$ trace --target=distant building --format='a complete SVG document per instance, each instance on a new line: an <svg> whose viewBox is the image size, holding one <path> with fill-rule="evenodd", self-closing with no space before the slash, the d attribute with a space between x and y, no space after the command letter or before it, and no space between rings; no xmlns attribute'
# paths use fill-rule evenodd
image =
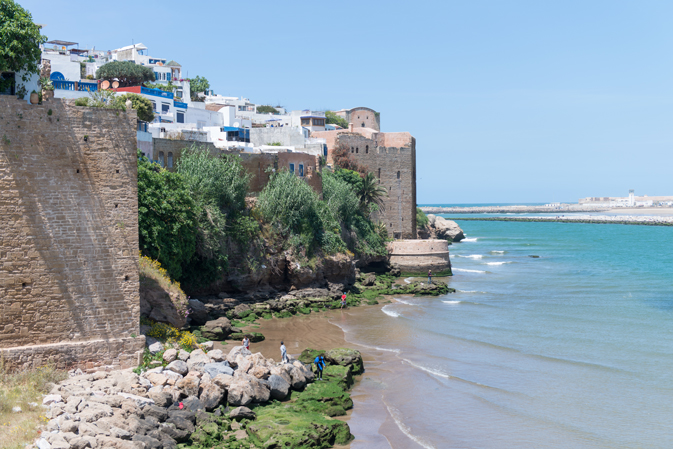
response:
<svg viewBox="0 0 673 449"><path fill-rule="evenodd" d="M371 108L360 107L349 109L344 109L335 112L335 114L345 119L348 123L352 123L355 128L369 128L380 132L380 114Z"/></svg>

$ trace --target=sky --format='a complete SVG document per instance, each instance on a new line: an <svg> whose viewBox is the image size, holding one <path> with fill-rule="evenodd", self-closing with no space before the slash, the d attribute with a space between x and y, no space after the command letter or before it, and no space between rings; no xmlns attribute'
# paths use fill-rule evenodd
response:
<svg viewBox="0 0 673 449"><path fill-rule="evenodd" d="M49 38L79 42L82 47L106 50L143 42L152 56L177 60L190 77L205 76L217 94L245 97L258 104L279 104L290 109L338 109L364 106L380 111L382 132L409 131L417 140L417 203L540 203L560 201L574 202L586 196L626 196L631 188L639 195L673 195L673 116L673 26L673 1L574 0L409 1L271 1L237 2L228 1L118 0L114 2L19 0Z"/></svg>

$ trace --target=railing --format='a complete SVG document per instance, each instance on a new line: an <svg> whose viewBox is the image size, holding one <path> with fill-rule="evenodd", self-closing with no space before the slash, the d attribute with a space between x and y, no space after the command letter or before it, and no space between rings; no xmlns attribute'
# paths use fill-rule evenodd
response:
<svg viewBox="0 0 673 449"><path fill-rule="evenodd" d="M178 108L182 108L186 109L188 108L188 104L183 102L174 101L174 107Z"/></svg>
<svg viewBox="0 0 673 449"><path fill-rule="evenodd" d="M56 89L74 91L90 92L94 92L98 90L98 83L89 83L73 81L57 80L51 80L55 90Z"/></svg>
<svg viewBox="0 0 673 449"><path fill-rule="evenodd" d="M172 99L174 98L174 94L171 92L167 92L159 89L155 89L151 88L141 87L141 93L143 94L162 97Z"/></svg>

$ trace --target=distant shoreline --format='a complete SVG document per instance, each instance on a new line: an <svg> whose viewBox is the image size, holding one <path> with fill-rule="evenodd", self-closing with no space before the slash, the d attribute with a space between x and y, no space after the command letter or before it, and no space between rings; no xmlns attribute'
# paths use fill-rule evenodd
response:
<svg viewBox="0 0 673 449"><path fill-rule="evenodd" d="M476 214L489 213L540 214L595 213L640 215L659 216L668 216L673 217L673 207L615 208L593 207L575 204L566 204L561 206L482 206L460 207L422 206L419 208L427 214Z"/></svg>
<svg viewBox="0 0 673 449"><path fill-rule="evenodd" d="M634 225L657 226L673 226L673 217L647 216L631 216L627 217L619 216L585 216L565 217L444 217L448 220L459 221L505 221L514 222L547 222L552 223L556 222L565 223L611 224Z"/></svg>

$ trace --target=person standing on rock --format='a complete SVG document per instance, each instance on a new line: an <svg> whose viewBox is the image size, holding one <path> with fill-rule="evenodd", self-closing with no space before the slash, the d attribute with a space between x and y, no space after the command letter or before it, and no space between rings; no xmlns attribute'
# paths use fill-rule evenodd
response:
<svg viewBox="0 0 673 449"><path fill-rule="evenodd" d="M428 272L428 278L429 284L432 284L432 272L430 269Z"/></svg>
<svg viewBox="0 0 673 449"><path fill-rule="evenodd" d="M250 342L249 338L246 335L243 340L242 345L245 349L249 350Z"/></svg>
<svg viewBox="0 0 673 449"><path fill-rule="evenodd" d="M283 341L281 341L281 345L280 347L282 359L282 363L288 363L289 361L287 355L287 351Z"/></svg>
<svg viewBox="0 0 673 449"><path fill-rule="evenodd" d="M341 308L342 310L345 306L346 308L346 301L347 295L346 297L346 292L343 292L341 299Z"/></svg>
<svg viewBox="0 0 673 449"><path fill-rule="evenodd" d="M322 380L323 370L323 369L325 365L325 360L323 355L322 355L315 357L314 363L316 364L318 380Z"/></svg>

